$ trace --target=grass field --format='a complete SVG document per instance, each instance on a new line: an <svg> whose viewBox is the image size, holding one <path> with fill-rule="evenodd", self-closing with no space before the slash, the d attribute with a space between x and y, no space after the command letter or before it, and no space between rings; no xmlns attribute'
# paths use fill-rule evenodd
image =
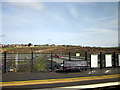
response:
<svg viewBox="0 0 120 90"><path fill-rule="evenodd" d="M13 47L1 48L0 51L7 51L9 53L18 53L16 52L21 53L31 53L33 51L35 53L52 53L50 52L55 53L61 53L68 54L69 52L73 53L78 52L85 53L83 52L93 53L97 53L101 52L106 53L111 53L115 52L119 53L119 51L120 47L108 47L110 48L106 47L87 47L73 46L34 46L30 47Z"/></svg>

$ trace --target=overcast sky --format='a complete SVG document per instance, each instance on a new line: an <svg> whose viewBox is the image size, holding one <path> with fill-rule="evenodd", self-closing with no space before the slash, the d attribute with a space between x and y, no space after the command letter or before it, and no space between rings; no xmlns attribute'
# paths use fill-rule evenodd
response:
<svg viewBox="0 0 120 90"><path fill-rule="evenodd" d="M60 45L67 44L72 45L93 46L100 46L105 47L114 46L118 46L118 3L116 2L30 2L3 2L2 5L2 31L3 29L2 35L3 39L2 43L7 44L11 44L15 43L22 44L26 44L30 43L37 44L56 44Z"/></svg>

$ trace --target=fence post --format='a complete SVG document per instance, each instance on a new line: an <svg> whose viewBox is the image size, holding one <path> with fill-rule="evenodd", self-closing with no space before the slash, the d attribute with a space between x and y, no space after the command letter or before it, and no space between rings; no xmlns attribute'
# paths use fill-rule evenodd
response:
<svg viewBox="0 0 120 90"><path fill-rule="evenodd" d="M69 51L69 62L71 59L71 53Z"/></svg>
<svg viewBox="0 0 120 90"><path fill-rule="evenodd" d="M52 68L53 59L53 53L51 53L51 73L52 71L53 66Z"/></svg>
<svg viewBox="0 0 120 90"><path fill-rule="evenodd" d="M119 64L119 54L117 54L117 58L116 65L118 68Z"/></svg>
<svg viewBox="0 0 120 90"><path fill-rule="evenodd" d="M4 68L3 71L4 69L3 73L6 73L6 51L4 51Z"/></svg>
<svg viewBox="0 0 120 90"><path fill-rule="evenodd" d="M92 72L91 61L91 53L90 56L90 69Z"/></svg>
<svg viewBox="0 0 120 90"><path fill-rule="evenodd" d="M101 70L103 65L102 64L102 52L100 52L100 68Z"/></svg>
<svg viewBox="0 0 120 90"><path fill-rule="evenodd" d="M85 52L85 61L87 61L87 52Z"/></svg>
<svg viewBox="0 0 120 90"><path fill-rule="evenodd" d="M64 72L64 60L63 62L63 67L62 68Z"/></svg>
<svg viewBox="0 0 120 90"><path fill-rule="evenodd" d="M33 72L33 52L32 50L31 57L31 72Z"/></svg>
<svg viewBox="0 0 120 90"><path fill-rule="evenodd" d="M113 52L113 66L115 69L116 65L115 54L115 52Z"/></svg>

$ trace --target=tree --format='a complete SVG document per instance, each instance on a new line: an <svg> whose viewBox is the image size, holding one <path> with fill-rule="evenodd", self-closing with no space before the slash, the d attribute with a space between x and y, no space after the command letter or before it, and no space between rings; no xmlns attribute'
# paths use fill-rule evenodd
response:
<svg viewBox="0 0 120 90"><path fill-rule="evenodd" d="M28 46L32 46L32 44L30 43L28 43Z"/></svg>

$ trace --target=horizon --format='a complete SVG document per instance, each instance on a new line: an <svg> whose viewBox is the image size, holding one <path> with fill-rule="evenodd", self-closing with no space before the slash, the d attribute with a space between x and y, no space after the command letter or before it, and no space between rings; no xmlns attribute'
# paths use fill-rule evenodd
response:
<svg viewBox="0 0 120 90"><path fill-rule="evenodd" d="M35 45L42 46L46 45L51 46L51 45L60 46L70 46L83 47L90 47L103 48L119 48L120 46L114 46L112 47L113 46L102 47L104 46L99 47L101 46L89 46L85 45L87 46L77 45L73 45L63 44L65 45L61 44L57 45L59 44L33 44L31 43L32 48L33 46L36 47ZM6 44L1 44L0 42L0 45L10 45L8 46L14 45L28 45L30 43L18 43L20 44L16 43ZM16 47L17 46L15 46L15 47Z"/></svg>
<svg viewBox="0 0 120 90"><path fill-rule="evenodd" d="M23 43L29 44L27 43L38 44L45 44L66 45L76 45L96 47L118 47L118 3L116 2L100 2L102 3L96 2L18 2L3 2L2 5L2 14L3 32L1 36L2 38L2 43L4 44L21 43L25 44Z"/></svg>

